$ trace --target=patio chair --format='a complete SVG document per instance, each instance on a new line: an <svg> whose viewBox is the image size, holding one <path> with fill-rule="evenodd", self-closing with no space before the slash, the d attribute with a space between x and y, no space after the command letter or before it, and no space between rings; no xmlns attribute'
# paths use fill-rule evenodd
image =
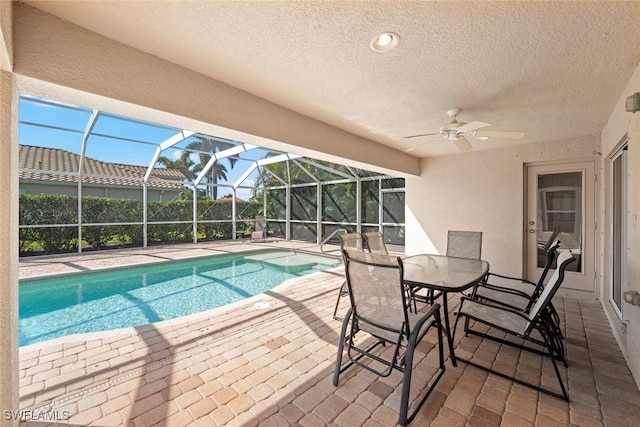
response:
<svg viewBox="0 0 640 427"><path fill-rule="evenodd" d="M487 275L486 282L478 283L473 289L472 297L480 299L505 306L528 313L544 288L544 282L556 256L556 252L560 245L560 241L556 240L546 251L546 262L540 277L537 283L521 278L503 275L491 272Z"/></svg>
<svg viewBox="0 0 640 427"><path fill-rule="evenodd" d="M261 215L256 215L255 220L254 231L251 232L250 238L250 242L259 241L265 241L267 237L267 222L265 216Z"/></svg>
<svg viewBox="0 0 640 427"><path fill-rule="evenodd" d="M536 301L529 314L500 305L473 299L469 297L463 296L458 310L453 333L454 339L458 324L461 318L468 320L475 320L476 324L480 323L509 336L513 336L523 340L524 344L519 343L503 338L474 330L470 324L464 335L472 334L527 351L549 357L552 362L560 387L561 393L534 384L463 358L454 356L460 361L544 393L568 401L568 395L557 364L557 358L566 362L565 354L559 354L565 348L558 348L546 314L546 310L563 281L566 267L575 260L571 251L563 251L558 258L558 266L547 285Z"/></svg>
<svg viewBox="0 0 640 427"><path fill-rule="evenodd" d="M446 256L465 258L480 259L481 255L482 239L482 232L472 231L460 231L448 230ZM420 290L413 288L412 293L415 299L430 305L443 294L441 292L432 290Z"/></svg>
<svg viewBox="0 0 640 427"><path fill-rule="evenodd" d="M338 386L340 374L352 366L356 365L383 377L389 376L396 369L404 374L400 400L399 423L402 427L412 421L416 414L426 401L445 371L440 305L435 303L425 314L414 314L409 311L409 304L403 284L403 265L401 259L380 254L343 250L351 307L343 321L338 346L336 363L333 381L334 386ZM411 414L409 414L409 398L411 387L414 353L417 345L432 327L436 330L438 337L438 368L430 378L421 399L417 397ZM343 366L343 352L348 360ZM390 348L380 351L381 346Z"/></svg>
<svg viewBox="0 0 640 427"><path fill-rule="evenodd" d="M549 249L555 241L556 241L560 231L559 225L555 225L551 231L550 235L546 241L537 241L537 247L538 259L539 265L546 261L546 256Z"/></svg>
<svg viewBox="0 0 640 427"><path fill-rule="evenodd" d="M350 250L362 252L363 250L363 236L359 233L353 232L355 233L348 233L338 234L340 241L340 247L341 252L346 249L346 250ZM336 302L333 314L333 318L336 320L342 320L342 317L338 316L337 314L339 307L340 302L342 298L348 295L348 288L346 280L344 281L339 291L338 297Z"/></svg>
<svg viewBox="0 0 640 427"><path fill-rule="evenodd" d="M460 231L448 230L446 255L456 257L476 259L481 259L482 239L482 232L474 231Z"/></svg>
<svg viewBox="0 0 640 427"><path fill-rule="evenodd" d="M538 282L534 283L523 278L519 278L492 273L488 274L486 282L479 283L475 286L471 297L477 299L501 305L528 314L544 289L544 281L555 259L557 251L561 242L557 239L546 251L546 262ZM555 341L555 345L559 350L559 354L564 354L564 337L561 329L560 318L553 305L550 301L546 309L546 313L551 334ZM464 328L468 327L467 321Z"/></svg>
<svg viewBox="0 0 640 427"><path fill-rule="evenodd" d="M383 234L378 231L374 232L363 233L364 240L368 249L372 253L378 253L386 255L389 254L385 244Z"/></svg>
<svg viewBox="0 0 640 427"><path fill-rule="evenodd" d="M388 255L388 251L385 244L383 234L380 232L370 232L362 234L367 248L370 253L375 253L384 255ZM413 289L409 286L405 286L408 298L411 302L410 307L414 313L417 313L417 305L416 300Z"/></svg>

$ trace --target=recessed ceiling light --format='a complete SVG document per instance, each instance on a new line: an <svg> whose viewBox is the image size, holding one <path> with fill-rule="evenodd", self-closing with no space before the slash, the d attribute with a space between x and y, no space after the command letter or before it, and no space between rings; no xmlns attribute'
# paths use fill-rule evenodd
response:
<svg viewBox="0 0 640 427"><path fill-rule="evenodd" d="M373 50L379 52L384 52L389 51L395 48L399 41L399 37L396 33L387 32L377 36L372 40L370 45Z"/></svg>

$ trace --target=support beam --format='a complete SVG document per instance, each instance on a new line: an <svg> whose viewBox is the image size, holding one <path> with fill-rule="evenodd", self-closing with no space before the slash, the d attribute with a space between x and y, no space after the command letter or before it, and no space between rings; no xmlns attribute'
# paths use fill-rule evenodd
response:
<svg viewBox="0 0 640 427"><path fill-rule="evenodd" d="M382 180L378 180L378 192L379 202L378 206L379 210L379 217L378 222L379 232L383 233L383 225L382 227L383 221L384 210L383 207L383 199L382 184Z"/></svg>
<svg viewBox="0 0 640 427"><path fill-rule="evenodd" d="M147 227L148 218L147 203L148 194L147 185L153 170L162 152L167 149L174 146L188 138L194 134L194 132L183 130L159 144L149 165L145 173L143 180L143 247L147 247L148 232Z"/></svg>
<svg viewBox="0 0 640 427"><path fill-rule="evenodd" d="M285 222L286 220L285 229L285 236L287 241L291 240L291 186L286 186L285 193L286 204L285 207Z"/></svg>
<svg viewBox="0 0 640 427"><path fill-rule="evenodd" d="M259 170L262 176L266 179L267 175L273 176L275 178L283 184L281 185L287 185L287 184L279 175L265 167L259 167Z"/></svg>
<svg viewBox="0 0 640 427"><path fill-rule="evenodd" d="M198 176L194 181L195 186L199 185L200 183L214 165L216 161L225 158L230 157L237 154L257 148L256 146L248 144L240 144L240 145L221 151L217 153L212 153L211 157ZM238 186L235 184L234 188Z"/></svg>
<svg viewBox="0 0 640 427"><path fill-rule="evenodd" d="M250 167L248 167L238 180L234 183L233 188L237 188L248 178L251 173L258 168L258 164L254 162Z"/></svg>
<svg viewBox="0 0 640 427"><path fill-rule="evenodd" d="M236 189L232 187L232 236L233 240L237 240L237 235L236 233L237 229L237 225L236 210L237 212L236 203Z"/></svg>
<svg viewBox="0 0 640 427"><path fill-rule="evenodd" d="M351 175L327 166L321 164L306 158L301 158L299 160L310 165L328 172L342 177L347 179L351 179L354 177Z"/></svg>
<svg viewBox="0 0 640 427"><path fill-rule="evenodd" d="M300 164L297 160L293 159L292 160L294 164L295 164L310 177L317 183L321 181L314 175Z"/></svg>
<svg viewBox="0 0 640 427"><path fill-rule="evenodd" d="M83 134L80 158L79 160L78 173L78 215L77 219L78 225L78 253L82 253L82 175L88 140L92 132L101 113L101 112L94 109L88 121Z"/></svg>
<svg viewBox="0 0 640 427"><path fill-rule="evenodd" d="M359 178L356 182L356 231L361 234L362 231L362 182Z"/></svg>
<svg viewBox="0 0 640 427"><path fill-rule="evenodd" d="M320 183L318 183L317 188L317 244L320 245L322 241L322 191L323 185Z"/></svg>

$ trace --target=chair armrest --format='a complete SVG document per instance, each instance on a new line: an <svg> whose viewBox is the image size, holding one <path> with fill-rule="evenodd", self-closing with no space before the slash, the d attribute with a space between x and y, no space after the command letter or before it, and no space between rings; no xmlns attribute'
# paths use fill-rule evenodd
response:
<svg viewBox="0 0 640 427"><path fill-rule="evenodd" d="M480 286L480 287L489 289L509 294L517 295L526 299L531 300L533 300L531 296L521 291L516 289L508 288L496 285L488 284L484 284Z"/></svg>
<svg viewBox="0 0 640 427"><path fill-rule="evenodd" d="M440 321L440 303L434 303L428 311L422 316L419 319L411 328L410 335L417 337L415 342L419 342L422 337L427 331L430 327L422 331L422 335L418 336L424 325L426 321L435 316L437 321Z"/></svg>
<svg viewBox="0 0 640 427"><path fill-rule="evenodd" d="M463 295L460 300L460 305L458 311L461 311L463 307L463 303L467 300L472 301L473 303L482 305L486 306L507 312L510 312L516 315L525 319L529 320L528 316L520 311L501 305L483 301L476 300L465 295Z"/></svg>
<svg viewBox="0 0 640 427"><path fill-rule="evenodd" d="M504 279L518 281L524 283L529 284L533 286L537 286L538 285L529 280L517 277L508 276L490 272L490 273L487 274L487 279L488 281L491 276L493 276Z"/></svg>

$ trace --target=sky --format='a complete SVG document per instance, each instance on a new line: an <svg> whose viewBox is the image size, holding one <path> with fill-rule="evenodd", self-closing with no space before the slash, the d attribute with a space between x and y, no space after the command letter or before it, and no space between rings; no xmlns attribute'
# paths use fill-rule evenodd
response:
<svg viewBox="0 0 640 427"><path fill-rule="evenodd" d="M179 129L124 120L105 114L99 118L87 143L86 156L91 158L108 162L143 166L147 167L152 159L158 144L180 131ZM20 144L62 149L78 154L81 152L83 134L91 115L91 108L77 108L71 109L35 102L33 98L22 97L20 101L20 117L19 138ZM227 169L227 180L219 183L235 183L252 162L248 160L239 160L232 169L227 161L223 161ZM177 160L185 146L194 140L191 138L163 152L162 156ZM243 153L242 157L254 160L265 157L267 150L257 149ZM252 191L239 189L238 198L249 199ZM232 189L220 188L218 192L220 198L229 193ZM99 134L131 139L136 141L125 141L101 136ZM252 185L256 171L242 185ZM46 126L36 126L34 123ZM64 130L58 128L70 129Z"/></svg>

